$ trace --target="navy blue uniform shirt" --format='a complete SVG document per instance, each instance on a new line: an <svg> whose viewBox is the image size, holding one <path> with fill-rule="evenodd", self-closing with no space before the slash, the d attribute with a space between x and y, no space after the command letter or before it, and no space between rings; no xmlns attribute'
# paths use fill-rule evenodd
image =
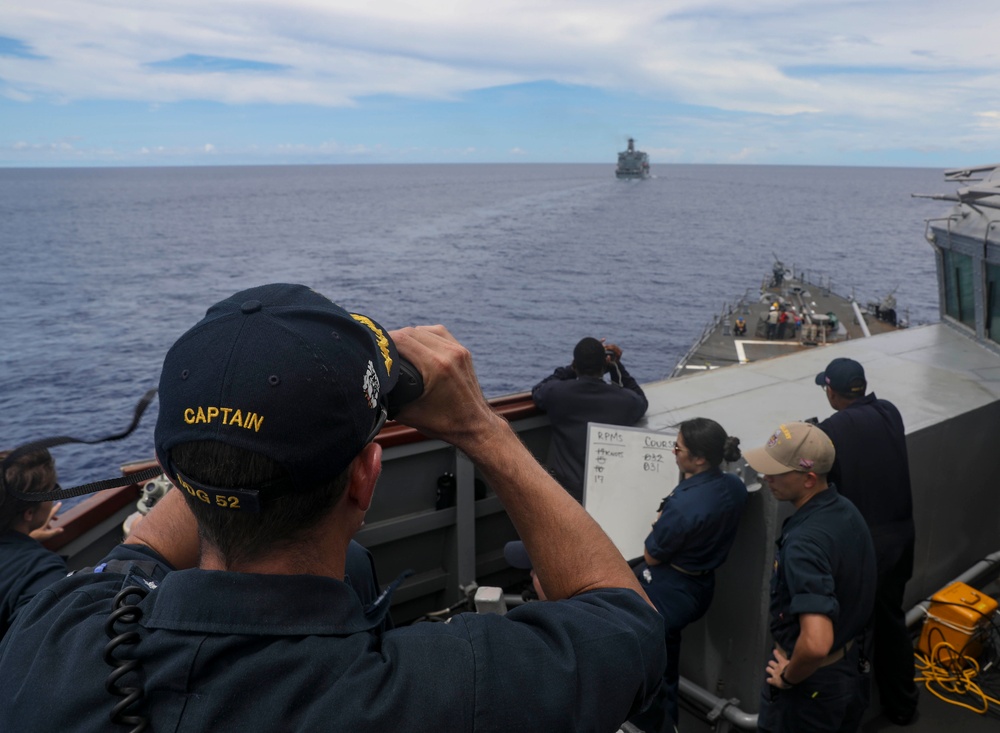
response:
<svg viewBox="0 0 1000 733"><path fill-rule="evenodd" d="M876 582L874 551L869 531L858 510L832 486L815 495L784 522L781 536L777 541L771 585L771 630L774 640L787 654L791 654L800 632L798 617L803 614L822 614L832 620L834 632L832 651L842 647L863 631L872 613Z"/></svg>
<svg viewBox="0 0 1000 733"><path fill-rule="evenodd" d="M117 648L116 657L138 660L140 672L124 676L118 686L141 685L145 695L137 711L149 718L152 730L350 731L354 733L542 730L549 731L610 731L640 707L657 686L665 664L661 617L634 591L617 589L594 591L566 601L527 603L504 616L463 614L446 623L424 623L379 633L379 614L367 610L349 584L325 577L262 575L192 569L173 571L150 549L123 545L114 550L103 573L78 573L37 594L0 646L0 730L107 731L114 698L104 688L110 668L102 657L108 637L104 627L115 595L129 577L138 577L135 561L153 563L141 570L159 583L138 605L142 615L137 623L120 622L115 631L135 629L139 641Z"/></svg>
<svg viewBox="0 0 1000 733"><path fill-rule="evenodd" d="M553 429L547 464L557 479L578 501L582 501L584 464L586 452L587 426L589 422L628 426L635 424L646 412L648 401L635 379L619 363L622 385L607 383L603 378L583 376L578 377L571 367L561 367L532 389L532 398L537 407L548 414Z"/></svg>
<svg viewBox="0 0 1000 733"><path fill-rule="evenodd" d="M17 610L28 602L37 592L68 575L67 566L62 558L31 537L15 530L9 530L0 534L0 637L3 637L10 625Z"/></svg>
<svg viewBox="0 0 1000 733"><path fill-rule="evenodd" d="M874 393L869 393L820 423L819 427L829 436L836 449L836 460L828 478L859 510L867 523L872 534L879 569L891 568L914 542L914 529L912 515L912 496L904 425L898 409L889 401L878 399Z"/></svg>
<svg viewBox="0 0 1000 733"><path fill-rule="evenodd" d="M673 564L684 570L697 573L716 569L724 562L735 539L736 532L747 500L746 487L738 477L715 468L682 480L662 504L661 513L645 541L645 548L649 555L662 563Z"/></svg>

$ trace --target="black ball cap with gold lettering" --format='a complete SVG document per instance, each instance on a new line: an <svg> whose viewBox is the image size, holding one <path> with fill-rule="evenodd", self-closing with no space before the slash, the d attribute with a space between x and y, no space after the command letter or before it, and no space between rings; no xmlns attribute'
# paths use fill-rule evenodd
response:
<svg viewBox="0 0 1000 733"><path fill-rule="evenodd" d="M155 430L156 455L175 483L212 505L258 511L261 498L320 485L338 476L377 433L386 419L387 397L399 378L398 354L389 335L377 322L363 315L350 313L304 285L269 284L242 291L210 307L205 317L174 344L165 357L159 385L159 413ZM217 441L263 455L283 466L288 479L258 487L219 488L203 485L180 473L169 460L172 447L190 441Z"/></svg>

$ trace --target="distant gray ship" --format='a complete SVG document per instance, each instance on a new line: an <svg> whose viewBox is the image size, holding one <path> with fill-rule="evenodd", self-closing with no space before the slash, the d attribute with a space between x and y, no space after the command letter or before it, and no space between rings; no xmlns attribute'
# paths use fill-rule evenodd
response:
<svg viewBox="0 0 1000 733"><path fill-rule="evenodd" d="M627 151L619 152L616 173L616 177L620 179L645 179L650 177L650 172L649 157L647 153L635 149L634 143L634 139L630 137L628 141Z"/></svg>

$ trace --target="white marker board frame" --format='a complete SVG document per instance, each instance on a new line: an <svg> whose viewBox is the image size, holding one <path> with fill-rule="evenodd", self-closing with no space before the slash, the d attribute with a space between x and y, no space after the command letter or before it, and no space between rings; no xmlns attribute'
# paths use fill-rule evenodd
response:
<svg viewBox="0 0 1000 733"><path fill-rule="evenodd" d="M609 536L626 560L642 557L645 539L649 533L661 501L672 492L679 482L679 475L672 449L677 433L589 422L584 479L584 506Z"/></svg>

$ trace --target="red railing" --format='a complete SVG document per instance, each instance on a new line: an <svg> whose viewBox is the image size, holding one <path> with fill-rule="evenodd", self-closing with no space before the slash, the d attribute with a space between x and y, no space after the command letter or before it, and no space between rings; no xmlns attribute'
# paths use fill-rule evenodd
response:
<svg viewBox="0 0 1000 733"><path fill-rule="evenodd" d="M134 504L138 500L141 487L137 483L118 488L107 490L91 496L60 515L58 524L64 531L44 544L51 550L57 551L86 533L130 504ZM524 419L540 413L532 401L529 393L519 393L489 400L495 411L509 421ZM390 420L375 439L384 448L420 442L428 438L412 428ZM156 465L155 459L128 464L121 469L125 476Z"/></svg>

